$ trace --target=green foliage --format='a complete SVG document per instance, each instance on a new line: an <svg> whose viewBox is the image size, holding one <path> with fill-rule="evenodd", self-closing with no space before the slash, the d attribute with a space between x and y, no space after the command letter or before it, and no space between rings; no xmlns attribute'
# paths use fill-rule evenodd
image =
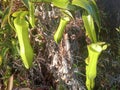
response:
<svg viewBox="0 0 120 90"><path fill-rule="evenodd" d="M82 15L82 17L86 31L86 36L88 36L90 38L91 42L96 43L97 42L97 38L95 30L93 18L90 16L92 15L90 15L86 12L85 11Z"/></svg>
<svg viewBox="0 0 120 90"><path fill-rule="evenodd" d="M83 11L82 16L84 24L86 31L86 35L90 38L92 42L97 42L97 37L95 28L94 23L95 21L97 25L100 32L100 20L99 13L97 7L97 6L94 1L94 0L91 1L87 0L73 0L72 3L72 4L80 7L84 9L86 11Z"/></svg>
<svg viewBox="0 0 120 90"><path fill-rule="evenodd" d="M52 4L55 6L63 9L67 9L68 6L70 2L69 0L52 0Z"/></svg>
<svg viewBox="0 0 120 90"><path fill-rule="evenodd" d="M10 48L5 47L1 50L0 55L0 65L2 65L4 58L9 49Z"/></svg>
<svg viewBox="0 0 120 90"><path fill-rule="evenodd" d="M34 12L35 8L34 3L33 3L29 1L28 4L29 2L29 21L32 27L35 27L35 19Z"/></svg>
<svg viewBox="0 0 120 90"><path fill-rule="evenodd" d="M82 14L82 18L84 23L84 26L86 30L86 34L91 41L91 44L87 46L88 52L88 56L86 60L86 85L88 90L93 90L94 88L95 83L94 80L96 76L97 70L97 64L99 56L102 51L107 48L107 45L104 43L98 43L98 38L96 38L100 36L98 34L97 36L95 25L94 23L96 23L97 27L98 27L98 31L100 31L100 19L97 6L94 0L73 0L72 3L72 4L80 7L84 9ZM104 49L102 48L105 47Z"/></svg>
<svg viewBox="0 0 120 90"><path fill-rule="evenodd" d="M98 39L99 35L96 32L95 23L99 32L100 30L101 24L100 19L99 12L96 4L94 0L55 0L22 0L22 2L28 9L28 11L21 9L21 8L14 12L14 13L10 10L12 10L13 0L12 0L10 6L11 7L6 8L4 15L2 15L3 13L0 14L3 16L1 27L5 27L9 22L9 25L13 28L11 29L15 29L15 33L17 34L20 48L20 55L24 65L28 70L31 66L32 68L33 57L34 55L32 47L30 43L28 29L29 31L29 23L34 29L35 25L35 18L34 14L35 8L35 2L47 2L51 3L55 6L61 9L62 13L64 13L64 14L60 19L59 25L55 33L54 38L54 39L57 44L59 44L62 39L66 26L70 20L72 17L73 19L74 12L81 8L82 12L82 17L84 25L86 31L86 35L91 41L90 45L87 46L88 52L88 56L86 60L86 85L88 89L89 90L93 90L95 82L94 81L97 71L97 65L98 59L103 50L104 50L108 47L107 46L105 43L101 42L100 44ZM2 58L6 53L8 49L9 48L5 48L0 55L0 63L1 65ZM62 86L59 87L62 88Z"/></svg>
<svg viewBox="0 0 120 90"><path fill-rule="evenodd" d="M28 23L25 19L25 17L28 12L26 11L19 11L17 12L16 12L12 15L15 16L16 16L14 20L14 25L16 30L15 30L18 37L20 48L20 54L23 62L26 68L28 69L32 66L33 56L33 52L32 48L30 44L28 33L29 24Z"/></svg>
<svg viewBox="0 0 120 90"><path fill-rule="evenodd" d="M22 0L22 1L27 8L29 8L29 3L27 3L31 1L29 0Z"/></svg>
<svg viewBox="0 0 120 90"><path fill-rule="evenodd" d="M73 0L72 3L72 4L80 7L84 9L88 12L89 16L90 14L94 20L97 24L98 28L100 28L100 20L99 13L97 7L97 5L96 5L94 0Z"/></svg>
<svg viewBox="0 0 120 90"><path fill-rule="evenodd" d="M15 58L18 53L14 50L16 49L12 49L15 48L11 41L12 41L12 37L13 33L10 29L10 26L7 24L5 24L5 27L0 29L0 49L1 63L0 61L1 66L4 66L4 63L6 66L6 60L10 58L7 58L7 56L9 53L13 55L14 57ZM8 60L8 62L9 62L9 61Z"/></svg>
<svg viewBox="0 0 120 90"><path fill-rule="evenodd" d="M7 21L8 21L8 17L9 11L10 10L8 6L6 9L7 10L5 10L3 15L2 18L1 28L5 26Z"/></svg>
<svg viewBox="0 0 120 90"><path fill-rule="evenodd" d="M16 10L20 10L13 13L12 8L13 3L14 5L13 0L10 2L10 6L6 8L5 12L2 18L2 22L1 27L3 28L4 26L5 28L8 23L9 23L9 24L12 28L13 29L14 29L18 37L19 42L20 46L20 53L22 60L24 64L27 69L31 67L32 66L33 56L33 52L32 48L30 44L28 31L29 27L29 24L25 18L26 16L27 13L28 15L28 11L21 11L25 9L19 8ZM29 19L30 17L29 21L32 27L36 26L35 25L34 10L34 4L30 2L27 1L29 0L23 0L23 4L28 8L29 8ZM28 56L29 54L30 56L30 57ZM29 48L26 48L27 47ZM14 49L15 51L15 48Z"/></svg>

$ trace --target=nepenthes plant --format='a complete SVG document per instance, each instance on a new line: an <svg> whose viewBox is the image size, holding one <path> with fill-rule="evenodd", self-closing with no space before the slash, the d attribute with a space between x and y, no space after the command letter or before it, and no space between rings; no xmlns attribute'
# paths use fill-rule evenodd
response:
<svg viewBox="0 0 120 90"><path fill-rule="evenodd" d="M2 21L1 27L4 27L5 23L8 21L9 24L14 31L15 31L18 38L20 50L19 54L20 52L21 59L25 67L28 69L32 66L33 57L34 55L32 47L30 43L29 35L28 31L29 33L29 28L30 26L31 24L31 27L35 27L34 8L34 3L32 3L29 1L27 1L27 2L23 0L24 1L17 1L11 0L10 4L7 8L5 12L5 14L3 18L3 23ZM28 21L26 17L29 17L29 19ZM24 3L26 6L26 7L23 5ZM29 22L30 24L29 26Z"/></svg>
<svg viewBox="0 0 120 90"><path fill-rule="evenodd" d="M15 31L18 37L20 48L20 54L23 62L26 68L29 69L32 65L33 57L34 53L33 55L33 50L30 44L29 36L28 32L29 26L28 22L25 20L25 17L28 12L26 11L20 11L13 13L14 18L15 16L14 23Z"/></svg>
<svg viewBox="0 0 120 90"><path fill-rule="evenodd" d="M71 19L75 19L73 17L73 13L79 9L81 9L82 18L84 25L85 30L86 32L86 36L90 39L91 43L88 45L87 46L88 52L88 56L85 61L86 63L86 86L88 90L93 90L95 84L94 80L96 76L97 70L97 65L99 57L103 50L104 50L107 48L107 44L99 41L99 33L101 28L101 24L100 20L99 11L97 7L96 2L93 0L22 0L22 3L27 7L27 11L22 8L19 9L13 13L12 11L8 9L7 8L6 13L8 12L8 15L5 17L8 17L8 21L11 26L15 31L18 37L19 44L20 48L20 55L24 65L28 70L32 65L33 57L34 55L32 47L30 43L28 31L30 27L30 25L33 29L35 26L35 18L34 14L35 8L35 2L40 3L45 2L43 3L51 4L61 10L61 13L65 13L61 16L59 24L57 29L54 35L54 39L57 44L58 44L61 42L65 29L66 25L68 24ZM4 21L5 23L6 19L4 19ZM3 22L3 25L4 27L4 23ZM97 30L98 32L98 33L96 32ZM12 5L11 6L12 8Z"/></svg>

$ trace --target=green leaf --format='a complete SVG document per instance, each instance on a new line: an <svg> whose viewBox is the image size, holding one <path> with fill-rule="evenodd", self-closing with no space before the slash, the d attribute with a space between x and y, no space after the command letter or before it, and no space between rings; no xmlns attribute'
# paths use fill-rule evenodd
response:
<svg viewBox="0 0 120 90"><path fill-rule="evenodd" d="M88 0L73 0L72 3L72 4L80 7L84 9L90 14L92 15L93 13L92 7L90 5Z"/></svg>
<svg viewBox="0 0 120 90"><path fill-rule="evenodd" d="M82 17L86 31L86 35L88 36L93 43L97 42L96 32L95 31L94 22L92 16L88 14L88 13L84 11L82 15Z"/></svg>
<svg viewBox="0 0 120 90"><path fill-rule="evenodd" d="M70 1L68 0L52 0L52 4L55 6L63 9L67 9L69 4L70 4Z"/></svg>
<svg viewBox="0 0 120 90"><path fill-rule="evenodd" d="M4 27L8 20L9 12L10 8L9 10L9 7L7 7L3 15L2 20L1 27Z"/></svg>
<svg viewBox="0 0 120 90"><path fill-rule="evenodd" d="M68 16L73 19L74 19L73 15L72 14L69 10L62 9L61 11L63 15L68 17Z"/></svg>
<svg viewBox="0 0 120 90"><path fill-rule="evenodd" d="M93 17L94 20L97 24L98 28L100 28L100 19L98 9L96 3L95 4L94 0L90 1L92 0L73 0L72 3L72 4L80 7L86 10L88 13L89 14Z"/></svg>
<svg viewBox="0 0 120 90"><path fill-rule="evenodd" d="M90 3L90 4L94 10L94 16L93 17L98 27L100 33L101 25L101 21L100 17L99 10L95 1L93 0L91 0Z"/></svg>
<svg viewBox="0 0 120 90"><path fill-rule="evenodd" d="M29 7L28 1L31 1L29 0L22 0L23 3L28 9Z"/></svg>
<svg viewBox="0 0 120 90"><path fill-rule="evenodd" d="M25 17L26 14L27 16L28 12L29 11L23 11L19 10L21 11L17 11L12 14L13 17Z"/></svg>
<svg viewBox="0 0 120 90"><path fill-rule="evenodd" d="M35 7L34 3L33 3L29 1L29 21L32 27L35 27L35 17L34 12L35 14L34 9L35 11Z"/></svg>

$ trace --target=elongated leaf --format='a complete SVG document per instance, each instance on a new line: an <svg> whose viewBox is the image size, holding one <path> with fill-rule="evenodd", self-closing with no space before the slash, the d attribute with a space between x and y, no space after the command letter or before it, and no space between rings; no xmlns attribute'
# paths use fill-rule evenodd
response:
<svg viewBox="0 0 120 90"><path fill-rule="evenodd" d="M21 11L17 11L12 14L13 17L20 17L18 18L23 17L28 14L28 11L23 11L19 10ZM24 12L24 13L23 14L23 12Z"/></svg>
<svg viewBox="0 0 120 90"><path fill-rule="evenodd" d="M83 12L82 17L86 31L86 34L90 39L93 43L97 42L96 32L95 31L94 22L92 16L87 13L88 12Z"/></svg>
<svg viewBox="0 0 120 90"><path fill-rule="evenodd" d="M32 2L46 2L51 3L55 6L62 9L65 9L73 11L76 10L76 6L72 5L70 1L71 0L29 0Z"/></svg>
<svg viewBox="0 0 120 90"><path fill-rule="evenodd" d="M28 9L29 7L28 1L31 1L29 0L22 0L23 3Z"/></svg>
<svg viewBox="0 0 120 90"><path fill-rule="evenodd" d="M94 10L95 13L94 14L95 21L98 27L100 33L101 26L101 22L100 17L99 10L94 0L90 0L90 4Z"/></svg>
<svg viewBox="0 0 120 90"><path fill-rule="evenodd" d="M74 19L74 18L71 12L68 10L63 9L62 11L61 9L61 11L63 15L71 18Z"/></svg>
<svg viewBox="0 0 120 90"><path fill-rule="evenodd" d="M2 20L1 27L5 27L4 26L7 22L8 21L9 9L10 11L9 7L7 7L3 15Z"/></svg>
<svg viewBox="0 0 120 90"><path fill-rule="evenodd" d="M0 52L0 66L3 62L3 58L4 59L7 52L8 52L9 48L5 47L3 47Z"/></svg>
<svg viewBox="0 0 120 90"><path fill-rule="evenodd" d="M35 17L34 13L35 7L34 3L33 3L29 1L28 4L29 2L29 21L32 27L34 28L35 26Z"/></svg>
<svg viewBox="0 0 120 90"><path fill-rule="evenodd" d="M84 9L90 14L93 16L94 13L91 6L90 5L88 0L73 0L72 3L72 4L80 7Z"/></svg>
<svg viewBox="0 0 120 90"><path fill-rule="evenodd" d="M67 9L70 2L69 0L52 0L52 3L53 5L63 9Z"/></svg>
<svg viewBox="0 0 120 90"><path fill-rule="evenodd" d="M72 3L72 4L80 7L86 10L93 18L96 23L97 23L98 27L100 27L100 22L98 12L97 6L96 6L95 2L94 2L90 0L73 0Z"/></svg>

